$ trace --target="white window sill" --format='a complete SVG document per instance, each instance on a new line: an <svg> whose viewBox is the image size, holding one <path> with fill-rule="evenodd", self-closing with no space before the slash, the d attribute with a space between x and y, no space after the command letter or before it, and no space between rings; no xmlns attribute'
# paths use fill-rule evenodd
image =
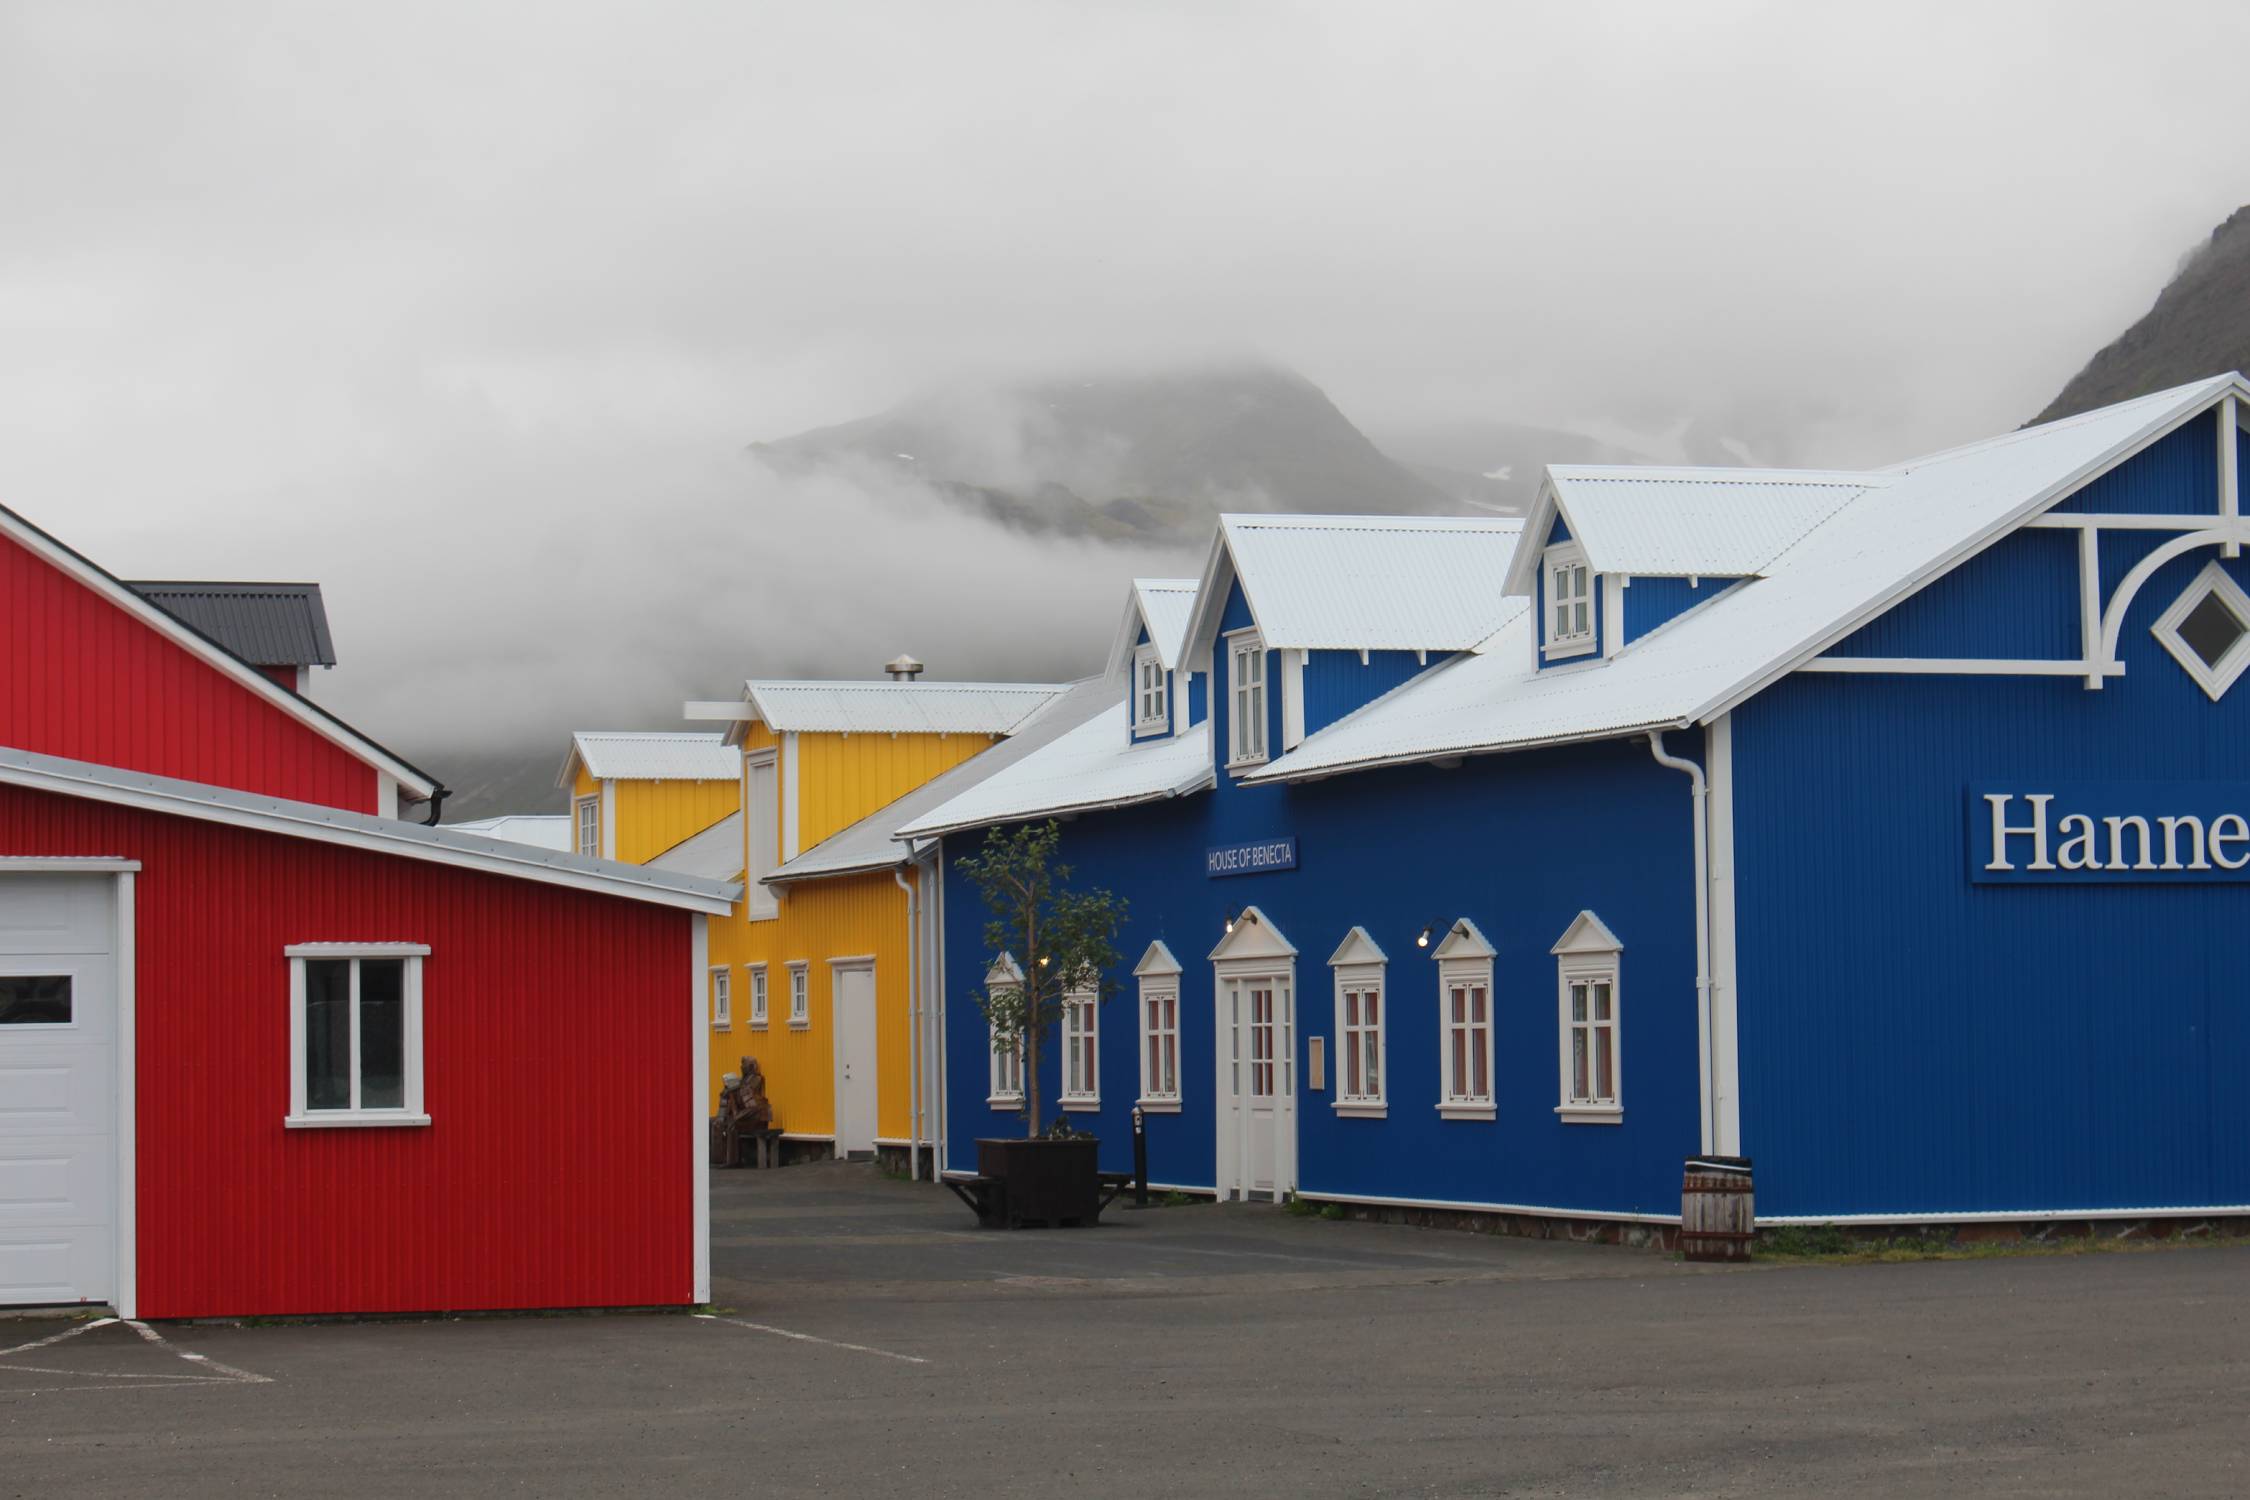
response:
<svg viewBox="0 0 2250 1500"><path fill-rule="evenodd" d="M1227 762L1227 770L1232 774L1243 774L1268 764L1268 756L1261 755L1253 758L1234 759Z"/></svg>
<svg viewBox="0 0 2250 1500"><path fill-rule="evenodd" d="M1060 1108L1069 1112L1098 1112L1101 1106L1098 1098L1065 1098L1060 1103Z"/></svg>
<svg viewBox="0 0 2250 1500"><path fill-rule="evenodd" d="M987 1099L988 1106L995 1110L1019 1110L1023 1104L1023 1099L1020 1095L990 1095Z"/></svg>
<svg viewBox="0 0 2250 1500"><path fill-rule="evenodd" d="M719 1032L731 1032L733 1028L730 1021L717 1021L712 1024L712 1030Z"/></svg>
<svg viewBox="0 0 2250 1500"><path fill-rule="evenodd" d="M1449 1119L1492 1121L1496 1119L1496 1107L1491 1103L1461 1102L1441 1102L1437 1107L1441 1117Z"/></svg>
<svg viewBox="0 0 2250 1500"><path fill-rule="evenodd" d="M1378 1119L1387 1118L1387 1102L1355 1100L1334 1102L1333 1107L1338 1118L1365 1118Z"/></svg>
<svg viewBox="0 0 2250 1500"><path fill-rule="evenodd" d="M1144 736L1166 732L1169 727L1168 721L1163 719L1144 721L1134 724L1132 732L1135 736Z"/></svg>
<svg viewBox="0 0 2250 1500"><path fill-rule="evenodd" d="M1556 1106L1555 1113L1563 1123L1621 1125L1623 1118L1622 1106L1616 1105L1578 1104Z"/></svg>
<svg viewBox="0 0 2250 1500"><path fill-rule="evenodd" d="M762 1032L768 1029L769 1023L761 1020L754 1020L748 1024L751 1031Z"/></svg>
<svg viewBox="0 0 2250 1500"><path fill-rule="evenodd" d="M1136 1107L1146 1114L1160 1113L1169 1114L1177 1114L1181 1112L1183 1102L1177 1097L1164 1097L1156 1098L1144 1097L1136 1101Z"/></svg>
<svg viewBox="0 0 2250 1500"><path fill-rule="evenodd" d="M1548 661L1562 660L1592 654L1596 649L1596 642L1591 636L1580 639L1546 644L1542 648L1542 659Z"/></svg>
<svg viewBox="0 0 2250 1500"><path fill-rule="evenodd" d="M809 1030L810 1026L809 1018L805 1019L792 1019L787 1023L789 1029L799 1031Z"/></svg>
<svg viewBox="0 0 2250 1500"><path fill-rule="evenodd" d="M286 1116L284 1122L287 1129L371 1128L382 1127L426 1127L432 1123L428 1114L410 1114L403 1111L321 1111Z"/></svg>

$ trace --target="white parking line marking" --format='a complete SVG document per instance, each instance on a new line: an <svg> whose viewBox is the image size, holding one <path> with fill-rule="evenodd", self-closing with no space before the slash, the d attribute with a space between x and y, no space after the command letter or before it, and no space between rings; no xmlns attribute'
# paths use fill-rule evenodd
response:
<svg viewBox="0 0 2250 1500"><path fill-rule="evenodd" d="M875 1355L913 1364L929 1364L928 1359L853 1343L829 1339L773 1326L710 1314L693 1314L699 1320L721 1322L746 1329L789 1339Z"/></svg>
<svg viewBox="0 0 2250 1500"><path fill-rule="evenodd" d="M127 1324L145 1340L185 1360L199 1363L205 1368L217 1372L235 1382L256 1384L271 1383L271 1378L241 1370L212 1359L207 1356L178 1349L145 1323L129 1319Z"/></svg>
<svg viewBox="0 0 2250 1500"><path fill-rule="evenodd" d="M0 1359L6 1357L53 1345L91 1330L118 1322L115 1317L104 1317L71 1326L60 1332L47 1337L0 1351Z"/></svg>

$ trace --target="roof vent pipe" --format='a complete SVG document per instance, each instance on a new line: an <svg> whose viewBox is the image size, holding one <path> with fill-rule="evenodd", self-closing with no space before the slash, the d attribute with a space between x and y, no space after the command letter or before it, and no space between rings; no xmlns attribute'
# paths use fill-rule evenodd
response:
<svg viewBox="0 0 2250 1500"><path fill-rule="evenodd" d="M903 654L884 665L884 669L893 681L910 681L918 678L924 669L924 663L908 655Z"/></svg>

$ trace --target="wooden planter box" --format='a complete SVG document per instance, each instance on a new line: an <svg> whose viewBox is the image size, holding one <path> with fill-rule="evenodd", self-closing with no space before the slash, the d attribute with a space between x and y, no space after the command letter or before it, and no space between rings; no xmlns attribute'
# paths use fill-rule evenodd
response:
<svg viewBox="0 0 2250 1500"><path fill-rule="evenodd" d="M1101 1207L1098 1143L1094 1138L1055 1139L979 1139L978 1144L978 1174L999 1184L1000 1190L984 1222L1016 1229L1030 1222L1054 1226L1090 1226L1096 1223Z"/></svg>

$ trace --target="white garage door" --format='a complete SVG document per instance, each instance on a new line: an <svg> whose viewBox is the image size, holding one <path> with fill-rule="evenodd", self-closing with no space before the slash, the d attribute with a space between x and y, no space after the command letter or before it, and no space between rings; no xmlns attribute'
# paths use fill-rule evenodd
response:
<svg viewBox="0 0 2250 1500"><path fill-rule="evenodd" d="M0 1304L108 1301L115 1293L117 1007L114 948L114 880L97 876L0 873Z"/></svg>

